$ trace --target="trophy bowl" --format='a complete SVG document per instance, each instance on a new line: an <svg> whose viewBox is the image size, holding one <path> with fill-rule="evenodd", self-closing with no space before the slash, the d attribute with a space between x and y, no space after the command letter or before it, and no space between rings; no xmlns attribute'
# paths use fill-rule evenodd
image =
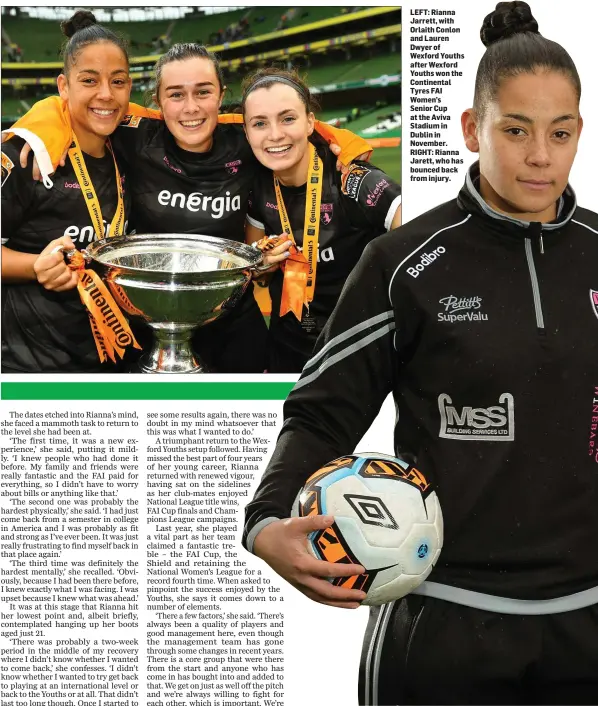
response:
<svg viewBox="0 0 598 706"><path fill-rule="evenodd" d="M212 322L232 309L245 291L251 280L252 271L258 271L263 255L259 250L239 242L197 234L138 234L96 241L86 248L85 256L107 285L120 308L130 317L138 317L148 324L154 332L153 345L140 357L139 366L143 373L191 373L206 372L205 367L194 352L191 343L192 334L196 327Z"/></svg>

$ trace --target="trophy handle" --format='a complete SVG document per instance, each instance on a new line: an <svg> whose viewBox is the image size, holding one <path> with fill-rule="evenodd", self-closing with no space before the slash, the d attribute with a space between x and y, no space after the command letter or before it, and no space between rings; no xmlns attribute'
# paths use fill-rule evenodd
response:
<svg viewBox="0 0 598 706"><path fill-rule="evenodd" d="M253 273L254 273L258 275L263 273L266 272L271 269L272 265L265 265L259 264L257 265L252 266L248 269Z"/></svg>
<svg viewBox="0 0 598 706"><path fill-rule="evenodd" d="M76 248L66 250L64 245L59 245L52 249L51 254L62 252L65 260L68 264L72 258L75 252L77 252ZM80 252L84 259L87 266L93 260L85 249L81 249Z"/></svg>

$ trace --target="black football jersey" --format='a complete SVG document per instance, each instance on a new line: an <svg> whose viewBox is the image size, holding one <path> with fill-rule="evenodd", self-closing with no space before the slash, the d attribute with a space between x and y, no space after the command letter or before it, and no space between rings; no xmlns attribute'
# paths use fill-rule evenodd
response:
<svg viewBox="0 0 598 706"><path fill-rule="evenodd" d="M219 124L214 132L212 149L205 153L189 152L179 148L163 121L145 118L131 121L129 125L120 125L113 137L114 147L127 164L128 186L132 196L132 211L131 228L138 233L195 233L241 241L245 240L244 231L249 194L258 164L246 140L242 126L237 124Z"/></svg>
<svg viewBox="0 0 598 706"><path fill-rule="evenodd" d="M126 164L128 186L132 201L131 229L138 233L195 233L243 242L245 238L245 225L250 191L259 165L246 140L242 124L219 124L214 131L212 148L206 153L189 152L179 147L163 121L145 118L134 118L118 127L112 138L114 148ZM195 348L211 371L227 373L255 373L264 371L266 363L265 352L266 326L253 295L252 287L248 288L226 317L197 331L194 337Z"/></svg>
<svg viewBox="0 0 598 706"><path fill-rule="evenodd" d="M316 339L337 302L346 279L359 259L366 245L374 238L388 231L401 199L401 188L382 171L370 163L354 162L344 177L336 169L336 157L331 153L323 140L317 136L312 138L324 166L324 179L321 200L318 257L314 298L309 308L309 315L304 311L303 327L291 312L280 319L279 313L283 282L282 270L276 271L270 283L270 292L272 300L271 336L293 350L295 359L308 359ZM261 168L256 179L248 215L249 222L265 231L266 235L279 235L282 231L271 171ZM281 185L281 191L297 247L302 249L306 196L306 186L286 187Z"/></svg>
<svg viewBox="0 0 598 706"><path fill-rule="evenodd" d="M112 364L100 364L86 311L76 289L66 292L54 292L47 290L36 281L2 285L2 367L7 372L73 372L114 371ZM2 244L15 251L38 254L54 239L68 234L78 249L82 249L96 239L90 216L81 189L69 160L64 167L59 167L53 176L53 187L49 189L32 179L32 152L25 169L20 167L19 154L24 142L17 137L2 146L2 210L1 214ZM113 157L108 151L102 159L85 155L85 162L99 201L104 222L104 236L110 236L110 225L116 210L118 197ZM119 169L124 187L125 221L129 218L130 202L126 180L119 161Z"/></svg>

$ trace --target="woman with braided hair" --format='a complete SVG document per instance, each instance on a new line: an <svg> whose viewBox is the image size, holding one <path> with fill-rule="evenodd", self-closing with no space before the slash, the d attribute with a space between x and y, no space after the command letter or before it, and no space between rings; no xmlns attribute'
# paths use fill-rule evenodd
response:
<svg viewBox="0 0 598 706"><path fill-rule="evenodd" d="M385 398L392 392L397 411L394 438L395 454L414 464L435 487L443 510L445 538L440 558L428 579L413 594L371 610L360 670L360 704L374 706L415 704L598 704L598 512L598 447L596 443L598 396L598 214L578 206L568 181L582 129L579 76L571 57L561 46L542 36L526 2L501 3L484 21L481 36L487 49L478 67L473 107L462 113L462 128L466 146L479 156L457 197L370 243L350 277L302 375L285 403L285 419L276 449L247 512L243 544L309 598L329 605L356 609L366 594L329 581L364 573L361 566L317 561L306 550L306 535L333 525L334 518L321 516L289 518L292 503L308 477L335 458L351 453L376 417Z"/></svg>

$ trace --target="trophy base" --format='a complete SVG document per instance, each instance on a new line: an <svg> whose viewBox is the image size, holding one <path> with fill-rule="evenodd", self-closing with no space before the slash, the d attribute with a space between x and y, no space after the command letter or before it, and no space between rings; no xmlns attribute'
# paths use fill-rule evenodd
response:
<svg viewBox="0 0 598 706"><path fill-rule="evenodd" d="M200 374L210 372L201 361L192 348L191 339L195 326L182 328L176 330L160 328L152 326L155 335L153 343L149 351L143 354L138 361L138 366L141 372L152 374L158 373L163 374Z"/></svg>

